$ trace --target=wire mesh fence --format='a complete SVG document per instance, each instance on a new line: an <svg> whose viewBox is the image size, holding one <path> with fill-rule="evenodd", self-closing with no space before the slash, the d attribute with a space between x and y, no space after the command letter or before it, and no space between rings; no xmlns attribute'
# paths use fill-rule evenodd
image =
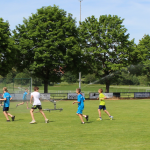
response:
<svg viewBox="0 0 150 150"><path fill-rule="evenodd" d="M32 90L32 79L30 78L0 78L0 92L2 92L3 87L7 87L7 88L10 94L11 93L20 93L20 94L24 93L24 92L26 89L29 90L30 93Z"/></svg>

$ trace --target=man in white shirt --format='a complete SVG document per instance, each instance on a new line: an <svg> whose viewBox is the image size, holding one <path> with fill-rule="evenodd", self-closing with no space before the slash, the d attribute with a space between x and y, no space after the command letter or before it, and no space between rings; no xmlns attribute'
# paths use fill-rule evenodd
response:
<svg viewBox="0 0 150 150"><path fill-rule="evenodd" d="M49 121L46 117L43 111L42 112L42 108L40 99L40 95L39 91L38 93L39 89L38 87L34 87L34 92L31 93L30 103L32 104L32 99L33 101L33 105L30 111L31 116L32 118L32 122L31 120L30 124L33 124L37 122L35 121L33 113L34 109L37 109L37 107L45 119L45 123L48 123Z"/></svg>

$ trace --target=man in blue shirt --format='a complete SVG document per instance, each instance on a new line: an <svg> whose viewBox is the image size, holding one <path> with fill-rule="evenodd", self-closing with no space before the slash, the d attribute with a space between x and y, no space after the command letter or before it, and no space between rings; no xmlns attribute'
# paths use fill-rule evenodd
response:
<svg viewBox="0 0 150 150"><path fill-rule="evenodd" d="M23 105L26 101L27 107L27 109L29 109L28 105L27 96L29 94L29 90L25 89L25 91L23 95L23 102L16 105L17 108L19 105Z"/></svg>
<svg viewBox="0 0 150 150"><path fill-rule="evenodd" d="M78 109L76 113L79 117L81 119L81 123L84 124L83 117L85 117L88 122L88 120L89 116L87 115L83 115L82 112L84 109L84 103L85 99L81 93L81 89L79 88L77 89L76 90L77 95L78 93L77 101L74 101L73 104L78 103Z"/></svg>
<svg viewBox="0 0 150 150"><path fill-rule="evenodd" d="M7 120L7 122L11 122L10 121L8 117L9 115L12 119L13 122L15 118L16 117L7 112L8 110L9 112L10 100L12 100L12 99L11 95L6 91L8 91L6 87L4 87L3 90L4 94L3 95L3 99L0 99L0 101L4 101L3 112Z"/></svg>

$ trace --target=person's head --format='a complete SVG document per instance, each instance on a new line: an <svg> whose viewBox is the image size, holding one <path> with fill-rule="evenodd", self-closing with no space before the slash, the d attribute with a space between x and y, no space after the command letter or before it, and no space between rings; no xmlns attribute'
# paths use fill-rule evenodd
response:
<svg viewBox="0 0 150 150"><path fill-rule="evenodd" d="M7 92L7 90L8 92L7 87L3 87L3 92Z"/></svg>
<svg viewBox="0 0 150 150"><path fill-rule="evenodd" d="M25 91L28 91L28 89L25 89Z"/></svg>
<svg viewBox="0 0 150 150"><path fill-rule="evenodd" d="M35 86L34 89L34 91L38 91L39 89L40 88Z"/></svg>
<svg viewBox="0 0 150 150"><path fill-rule="evenodd" d="M76 91L77 94L81 93L81 89L79 88L77 88Z"/></svg>
<svg viewBox="0 0 150 150"><path fill-rule="evenodd" d="M103 89L99 89L98 92L98 93L102 93L103 91Z"/></svg>

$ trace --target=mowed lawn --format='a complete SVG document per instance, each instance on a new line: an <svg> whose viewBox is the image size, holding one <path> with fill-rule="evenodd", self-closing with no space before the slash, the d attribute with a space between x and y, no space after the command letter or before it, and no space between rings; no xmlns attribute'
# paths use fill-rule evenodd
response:
<svg viewBox="0 0 150 150"><path fill-rule="evenodd" d="M150 116L149 112L150 108L150 100L117 100L119 101L107 100L106 102L107 110L114 116L114 120L109 120L109 118L106 114L102 113L103 121L97 121L98 115L97 110L99 101L91 101L85 101L85 107L84 114L89 114L89 120L86 124L81 124L80 120L76 115L77 105L73 105L71 101L61 101L57 103L57 108L63 108L62 112L57 111L45 112L46 116L50 119L50 123L45 124L42 116L39 112L34 114L37 122L37 124L29 124L31 118L29 112L26 108L25 104L15 109L17 102L11 102L10 112L16 116L16 120L13 122L7 122L3 115L2 111L1 109L0 118L1 125L0 130L0 142L1 140L0 149L3 150L8 150L12 149L17 150L80 150L97 150L101 149L110 150L150 150ZM53 108L53 103L49 102L42 102L44 108Z"/></svg>

